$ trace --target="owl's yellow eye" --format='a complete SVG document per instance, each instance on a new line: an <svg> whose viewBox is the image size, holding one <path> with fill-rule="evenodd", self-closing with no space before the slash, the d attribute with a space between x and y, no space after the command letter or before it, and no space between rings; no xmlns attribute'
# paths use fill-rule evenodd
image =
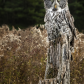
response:
<svg viewBox="0 0 84 84"><path fill-rule="evenodd" d="M51 0L52 2L54 1L52 0Z"/></svg>
<svg viewBox="0 0 84 84"><path fill-rule="evenodd" d="M61 0L56 0L59 2Z"/></svg>

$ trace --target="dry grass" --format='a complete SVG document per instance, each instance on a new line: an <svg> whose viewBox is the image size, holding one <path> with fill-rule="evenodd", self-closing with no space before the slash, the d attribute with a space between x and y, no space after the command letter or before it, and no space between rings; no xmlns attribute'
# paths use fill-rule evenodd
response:
<svg viewBox="0 0 84 84"><path fill-rule="evenodd" d="M3 25L1 29L0 27L0 84L28 84L32 83L33 84L37 84L40 76L41 77L43 78L44 76L45 67L46 63L46 59L47 53L46 55L48 43L46 41L46 37L47 35L45 30L43 29L45 31L39 30L41 29L36 29L36 27L32 27L28 28L25 30L24 31L20 29L18 31L14 29L14 26L12 30L13 31L9 31L9 29L7 25ZM8 29L6 32L7 27ZM43 32L43 36L42 34Z"/></svg>

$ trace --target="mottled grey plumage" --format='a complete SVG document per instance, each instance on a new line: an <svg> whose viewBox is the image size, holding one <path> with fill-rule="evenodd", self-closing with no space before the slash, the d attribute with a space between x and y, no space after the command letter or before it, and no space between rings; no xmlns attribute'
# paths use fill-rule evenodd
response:
<svg viewBox="0 0 84 84"><path fill-rule="evenodd" d="M62 77L63 79L63 84L70 84L70 63L69 63L71 55L71 50L69 49L75 45L73 45L74 41L74 37L76 37L75 30L74 22L74 18L72 16L69 11L68 5L68 1L66 0L44 0L44 4L46 12L44 20L45 24L45 29L47 30L49 43L48 56L46 68L45 74L45 78L46 80L48 73L49 75L49 69L51 66L51 64L54 69L54 67L58 69L58 72L57 77L59 80L59 84L61 83ZM60 43L61 43L59 39L60 35L63 41L62 43L62 47ZM60 77L61 75L61 79ZM69 71L66 71L67 70Z"/></svg>

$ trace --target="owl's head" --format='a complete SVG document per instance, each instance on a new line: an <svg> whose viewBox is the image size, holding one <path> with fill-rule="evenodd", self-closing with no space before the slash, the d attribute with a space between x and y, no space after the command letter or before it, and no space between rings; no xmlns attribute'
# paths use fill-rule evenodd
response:
<svg viewBox="0 0 84 84"><path fill-rule="evenodd" d="M46 8L51 8L52 7L56 9L61 8L61 9L65 8L67 4L65 4L69 1L67 0L44 0L44 2L46 6Z"/></svg>

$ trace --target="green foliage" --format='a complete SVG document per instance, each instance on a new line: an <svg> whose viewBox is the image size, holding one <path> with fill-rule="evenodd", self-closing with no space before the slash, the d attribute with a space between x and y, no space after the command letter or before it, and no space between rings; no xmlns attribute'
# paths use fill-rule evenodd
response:
<svg viewBox="0 0 84 84"><path fill-rule="evenodd" d="M41 0L37 1L39 0L21 0L23 1L19 0L4 0L2 1L0 0L0 21L1 23L0 24L5 24L3 23L8 24L16 25L17 23L21 25L22 24L24 24L28 26L30 25L41 24L45 21L42 20L44 20L44 16L45 12L43 4L43 1Z"/></svg>
<svg viewBox="0 0 84 84"><path fill-rule="evenodd" d="M84 24L83 26L84 22L83 24L84 20L84 1L82 0L78 1L80 0L75 0L70 3L69 4L70 9L71 13L74 17L75 21L75 24L76 28L80 29L78 30L81 31L84 29Z"/></svg>

